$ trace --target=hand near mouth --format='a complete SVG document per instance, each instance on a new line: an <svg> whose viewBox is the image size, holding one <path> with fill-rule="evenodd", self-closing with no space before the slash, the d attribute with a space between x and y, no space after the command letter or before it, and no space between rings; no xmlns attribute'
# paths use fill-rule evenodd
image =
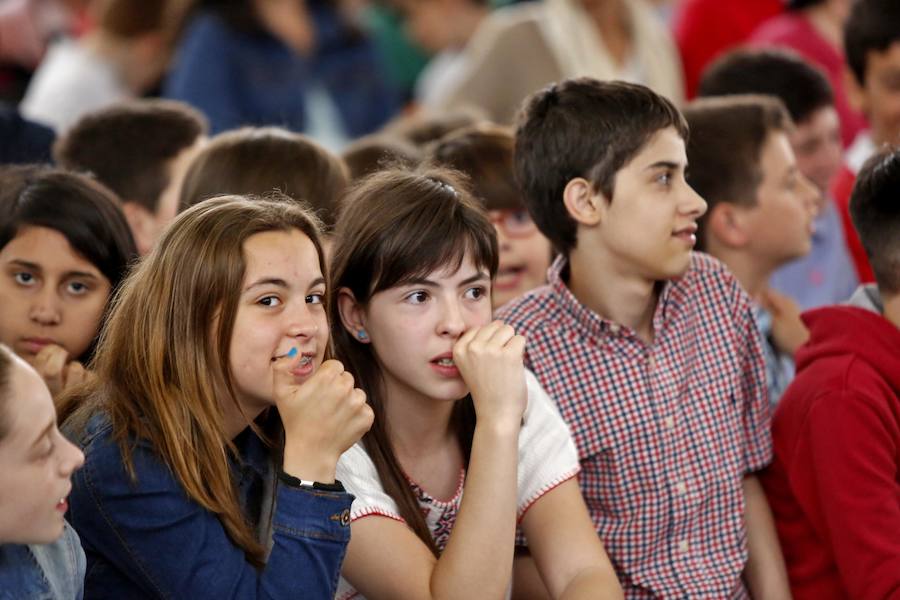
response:
<svg viewBox="0 0 900 600"><path fill-rule="evenodd" d="M82 383L88 378L89 373L79 361L68 361L69 355L67 350L56 344L48 344L35 355L33 362L34 368L43 378L54 399L67 389Z"/></svg>
<svg viewBox="0 0 900 600"><path fill-rule="evenodd" d="M527 401L527 394L525 385L524 358L525 338L515 334L514 328L499 321L495 321L485 326L468 330L457 341L453 349L453 360L471 393L479 423L490 422L518 428L521 424Z"/></svg>
<svg viewBox="0 0 900 600"><path fill-rule="evenodd" d="M337 461L341 454L357 442L371 426L374 416L366 401L365 393L355 387L353 378L338 360L326 360L303 384L297 384L293 373L304 356L295 354L281 356L274 362L273 395L285 429L284 471L294 477L326 483L333 481Z"/></svg>

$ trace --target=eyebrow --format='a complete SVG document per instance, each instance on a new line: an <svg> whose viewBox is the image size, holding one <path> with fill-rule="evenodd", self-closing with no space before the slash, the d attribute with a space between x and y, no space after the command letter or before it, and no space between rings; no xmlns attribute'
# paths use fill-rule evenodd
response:
<svg viewBox="0 0 900 600"><path fill-rule="evenodd" d="M8 263L35 271L43 272L43 268L38 264L20 259L13 259ZM75 277L97 279L97 276L93 273L81 271L68 271L64 273L64 278Z"/></svg>
<svg viewBox="0 0 900 600"><path fill-rule="evenodd" d="M434 287L439 287L439 283L426 278L415 278L408 281L405 285L420 285L433 288ZM485 280L489 278L485 272L481 271L480 272L462 281L458 285L459 287L473 283L480 280Z"/></svg>
<svg viewBox="0 0 900 600"><path fill-rule="evenodd" d="M677 170L683 166L686 170L688 164L684 164L677 162L662 160L664 161L658 161L646 167L644 171L649 171L659 169L666 169Z"/></svg>
<svg viewBox="0 0 900 600"><path fill-rule="evenodd" d="M250 291L254 288L266 285L272 285L283 288L288 288L290 287L286 281L280 278L272 277L264 277L247 286L244 290L244 292ZM318 285L322 285L326 283L324 277L319 277L309 284L310 289Z"/></svg>

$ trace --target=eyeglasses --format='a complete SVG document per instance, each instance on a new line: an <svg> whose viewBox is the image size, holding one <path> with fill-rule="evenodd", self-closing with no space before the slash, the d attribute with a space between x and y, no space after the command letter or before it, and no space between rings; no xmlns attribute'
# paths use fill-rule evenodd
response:
<svg viewBox="0 0 900 600"><path fill-rule="evenodd" d="M489 218L492 224L503 232L507 237L514 238L520 238L527 237L533 234L537 228L526 209L506 209L504 210L493 210L489 211Z"/></svg>

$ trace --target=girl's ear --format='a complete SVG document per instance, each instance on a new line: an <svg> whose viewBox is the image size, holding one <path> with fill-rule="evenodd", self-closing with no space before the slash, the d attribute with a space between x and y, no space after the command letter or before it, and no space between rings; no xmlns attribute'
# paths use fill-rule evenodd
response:
<svg viewBox="0 0 900 600"><path fill-rule="evenodd" d="M362 343L366 343L370 341L366 327L365 311L361 305L357 302L353 293L349 288L343 287L337 291L338 296L337 303L339 317L344 328L348 330L352 336Z"/></svg>

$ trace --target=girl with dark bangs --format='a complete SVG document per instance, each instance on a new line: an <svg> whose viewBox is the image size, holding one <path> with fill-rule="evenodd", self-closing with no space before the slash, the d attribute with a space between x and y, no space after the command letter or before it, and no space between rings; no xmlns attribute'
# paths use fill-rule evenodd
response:
<svg viewBox="0 0 900 600"><path fill-rule="evenodd" d="M336 597L342 599L503 598L510 592L517 532L527 538L531 556L517 557L513 593L562 598L603 598L622 597L615 574L590 519L577 485L578 460L570 435L554 405L522 363L525 340L502 322L491 322L491 286L499 264L495 232L486 215L453 172L435 169L416 174L398 170L380 172L363 181L350 195L338 223L332 271L334 286L332 331L337 357L346 366L372 407L376 418L370 431L339 459L337 475L356 497L350 514L352 535Z"/></svg>

